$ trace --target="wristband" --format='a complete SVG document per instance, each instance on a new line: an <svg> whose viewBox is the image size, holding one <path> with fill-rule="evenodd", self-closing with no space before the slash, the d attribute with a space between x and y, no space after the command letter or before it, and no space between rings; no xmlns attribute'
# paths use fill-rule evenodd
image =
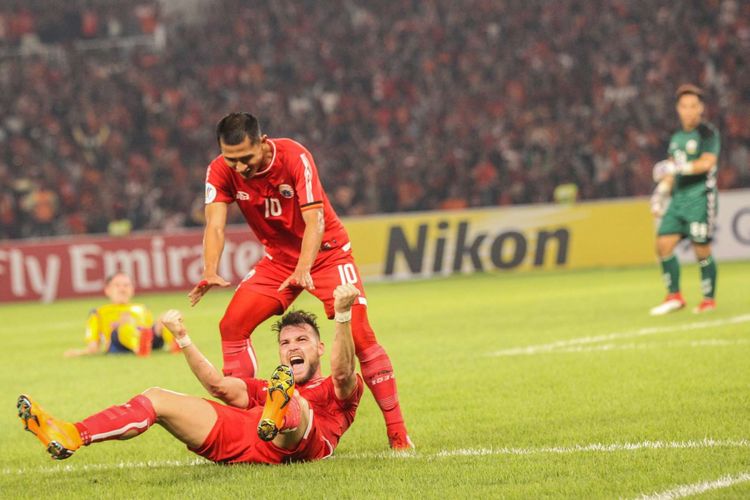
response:
<svg viewBox="0 0 750 500"><path fill-rule="evenodd" d="M186 335L180 338L175 337L175 339L178 345L181 349L183 349L193 344L192 343L192 342L189 336L190 335Z"/></svg>
<svg viewBox="0 0 750 500"><path fill-rule="evenodd" d="M341 312L336 312L335 315L334 320L337 322L342 323L349 322L351 321L351 317L352 315L351 310L347 310L349 311Z"/></svg>

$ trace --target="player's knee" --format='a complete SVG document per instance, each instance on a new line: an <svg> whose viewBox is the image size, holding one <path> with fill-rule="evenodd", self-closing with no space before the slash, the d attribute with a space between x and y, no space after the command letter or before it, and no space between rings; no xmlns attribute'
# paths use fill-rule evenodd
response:
<svg viewBox="0 0 750 500"><path fill-rule="evenodd" d="M162 405L166 395L167 395L168 391L159 387L150 387L141 394L149 400L157 413L159 413L159 409Z"/></svg>
<svg viewBox="0 0 750 500"><path fill-rule="evenodd" d="M229 313L227 313L221 320L219 326L221 337L224 340L242 340L248 337L239 320Z"/></svg>

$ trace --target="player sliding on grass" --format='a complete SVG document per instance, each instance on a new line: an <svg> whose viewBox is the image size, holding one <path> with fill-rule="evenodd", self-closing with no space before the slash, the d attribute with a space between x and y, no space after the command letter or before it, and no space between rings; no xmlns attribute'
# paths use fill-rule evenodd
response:
<svg viewBox="0 0 750 500"><path fill-rule="evenodd" d="M668 149L669 158L656 164L653 171L654 179L658 184L651 201L654 215L661 218L658 230L657 249L668 293L663 303L651 309L651 315L662 315L684 308L685 302L680 291L680 270L679 263L673 252L677 244L684 238L690 239L701 270L702 301L694 310L695 314L713 310L716 306L715 300L717 269L710 247L715 228L717 209L717 194L716 175L720 144L719 133L713 125L702 121L704 108L702 91L694 85L681 85L676 92L677 102L676 108L682 128L672 135Z"/></svg>
<svg viewBox="0 0 750 500"><path fill-rule="evenodd" d="M384 415L390 446L396 450L413 446L408 436L398 399L395 377L389 356L378 342L368 320L364 287L353 257L348 234L329 202L319 179L316 165L310 152L297 142L283 138L271 139L261 133L258 119L247 113L231 113L221 119L215 129L220 153L207 168L205 202L206 224L203 245L204 268L202 281L188 294L193 306L213 287L230 285L218 273L219 260L223 250L228 205L236 202L251 229L268 253L246 276L237 289L220 323L225 376L253 377L257 366L250 338L254 328L273 315L282 314L303 290L307 290L323 302L327 316L333 318L332 290L339 284L352 283L362 293L352 310L352 329L356 354L360 362L362 374Z"/></svg>
<svg viewBox="0 0 750 500"><path fill-rule="evenodd" d="M176 336L191 370L207 390L226 404L156 388L149 389L122 405L113 406L76 423L55 419L28 396L20 396L17 403L18 413L27 430L35 434L55 460L67 458L81 446L112 439L129 439L144 432L155 423L160 424L192 451L212 461L224 463L276 463L322 459L331 455L341 436L351 425L363 391L363 381L355 372L355 354L351 331L352 307L360 292L351 284L338 286L334 291L335 331L331 354L331 376L321 376L320 361L324 349L314 315L299 311L287 313L274 327L278 334L280 364L269 381L223 376L191 342L179 311L173 310L165 314L163 322Z"/></svg>

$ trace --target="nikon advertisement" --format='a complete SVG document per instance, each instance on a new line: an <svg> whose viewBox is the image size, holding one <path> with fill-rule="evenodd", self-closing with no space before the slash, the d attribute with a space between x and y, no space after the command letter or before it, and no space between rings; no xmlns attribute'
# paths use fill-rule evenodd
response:
<svg viewBox="0 0 750 500"><path fill-rule="evenodd" d="M535 205L453 211L398 214L344 219L363 278L369 281L419 279L458 273L540 271L657 264L654 252L655 223L645 198L562 205ZM139 292L188 291L201 277L202 230L186 230L178 233L135 233L125 238L94 236L0 242L0 302L32 300L51 301L61 298L100 295L105 276L121 269L132 276ZM750 189L721 192L714 254L718 261L750 259ZM219 273L236 285L264 254L263 249L245 225L229 227ZM680 259L690 259L689 244L679 247Z"/></svg>

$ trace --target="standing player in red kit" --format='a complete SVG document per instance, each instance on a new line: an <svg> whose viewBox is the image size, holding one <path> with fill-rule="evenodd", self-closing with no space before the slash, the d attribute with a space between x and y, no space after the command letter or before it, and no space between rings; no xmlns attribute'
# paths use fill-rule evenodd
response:
<svg viewBox="0 0 750 500"><path fill-rule="evenodd" d="M252 114L239 112L226 115L217 125L216 134L221 153L208 166L206 180L206 224L203 243L204 263L203 279L189 294L191 305L195 305L213 286L230 286L217 272L223 248L228 205L236 201L249 226L266 250L266 255L246 276L238 287L220 323L225 374L245 378L254 376L257 364L250 337L256 327L271 316L283 313L305 288L322 301L328 318L334 318L332 291L340 284L353 284L361 293L352 309L352 332L362 374L384 415L390 446L394 449L412 449L400 408L392 364L386 352L378 342L368 320L364 288L353 257L348 234L329 202L321 184L313 157L301 144L286 138L271 139L261 133L259 122Z"/></svg>

